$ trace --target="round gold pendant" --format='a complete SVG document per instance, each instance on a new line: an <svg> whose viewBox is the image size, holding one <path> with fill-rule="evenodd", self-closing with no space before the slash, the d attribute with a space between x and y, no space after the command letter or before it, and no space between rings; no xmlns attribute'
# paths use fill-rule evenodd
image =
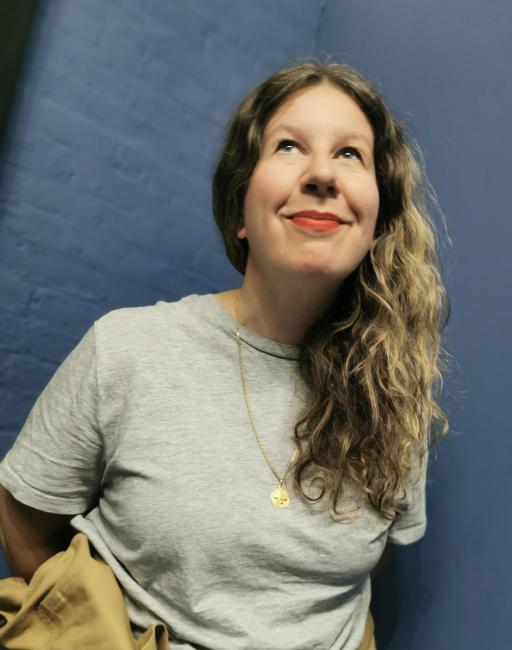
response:
<svg viewBox="0 0 512 650"><path fill-rule="evenodd" d="M288 506L290 502L290 498L287 491L284 487L280 486L274 490L271 495L271 500L273 504L276 508L284 508Z"/></svg>

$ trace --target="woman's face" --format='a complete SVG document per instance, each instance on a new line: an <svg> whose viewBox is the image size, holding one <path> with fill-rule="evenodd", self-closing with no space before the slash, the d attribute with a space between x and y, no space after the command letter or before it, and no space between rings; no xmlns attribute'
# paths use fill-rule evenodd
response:
<svg viewBox="0 0 512 650"><path fill-rule="evenodd" d="M260 156L249 182L244 203L244 221L236 236L247 239L249 246L248 266L282 273L293 273L302 278L311 277L341 282L357 267L371 247L379 208L379 197L373 158L373 130L365 115L351 97L327 82L295 92L281 105L270 119L264 131ZM332 213L339 221L290 219L293 214L308 210Z"/></svg>

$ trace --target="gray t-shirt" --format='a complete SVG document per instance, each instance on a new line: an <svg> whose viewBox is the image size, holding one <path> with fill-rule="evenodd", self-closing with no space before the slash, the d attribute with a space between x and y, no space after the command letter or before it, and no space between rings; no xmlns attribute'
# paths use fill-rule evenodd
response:
<svg viewBox="0 0 512 650"><path fill-rule="evenodd" d="M86 535L113 570L122 587L135 636L158 619L168 625L171 648L213 650L355 650L361 641L371 593L369 573L378 561L387 541L408 545L423 536L426 527L424 479L408 491L408 513L392 525L364 503L359 516L349 523L333 523L322 505L306 505L293 496L291 472L285 482L292 497L289 507L276 510L269 497L278 484L262 455L250 425L241 388L234 322L213 294L193 295L172 303L160 301L150 306L116 309L97 320L63 362L34 405L14 445L0 464L0 481L19 501L43 511L74 515L72 526ZM268 340L241 326L242 350L249 401L262 442L277 472L283 474L294 451L293 426L305 393L297 371L298 348Z"/></svg>

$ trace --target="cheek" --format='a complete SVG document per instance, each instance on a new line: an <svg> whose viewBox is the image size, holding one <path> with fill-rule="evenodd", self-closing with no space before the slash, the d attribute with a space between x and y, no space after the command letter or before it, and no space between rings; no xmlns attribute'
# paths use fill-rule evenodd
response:
<svg viewBox="0 0 512 650"><path fill-rule="evenodd" d="M380 198L377 183L372 178L352 177L350 187L347 182L345 186L345 197L354 216L357 222L362 245L372 245L375 241L374 235L380 204Z"/></svg>
<svg viewBox="0 0 512 650"><path fill-rule="evenodd" d="M251 229L254 224L261 222L267 212L270 211L274 212L278 210L283 199L284 193L282 184L276 183L276 175L268 172L270 171L262 169L253 172L245 195L244 204L243 219L244 225L238 230L237 235L240 238L247 237L247 229Z"/></svg>
<svg viewBox="0 0 512 650"><path fill-rule="evenodd" d="M371 181L364 184L360 189L359 195L360 199L360 209L368 224L368 225L373 226L376 222L379 211L380 203L380 198L378 188L376 181Z"/></svg>

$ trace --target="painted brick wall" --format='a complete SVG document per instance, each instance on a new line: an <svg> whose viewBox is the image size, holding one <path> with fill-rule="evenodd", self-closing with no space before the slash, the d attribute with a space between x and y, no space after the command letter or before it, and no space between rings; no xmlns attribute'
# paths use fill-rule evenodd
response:
<svg viewBox="0 0 512 650"><path fill-rule="evenodd" d="M55 369L96 318L116 307L151 304L159 299L172 300L189 293L221 290L239 284L240 276L229 266L214 227L210 204L210 178L228 119L243 95L274 69L313 54L324 1L298 0L188 0L182 3L175 0L45 0L41 4L0 163L0 450L3 455L11 445L35 399Z"/></svg>

